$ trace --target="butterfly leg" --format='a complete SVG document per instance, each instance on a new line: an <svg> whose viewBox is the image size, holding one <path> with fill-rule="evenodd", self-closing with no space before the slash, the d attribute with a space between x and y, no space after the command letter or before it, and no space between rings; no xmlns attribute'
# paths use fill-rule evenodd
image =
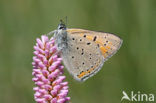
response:
<svg viewBox="0 0 156 103"><path fill-rule="evenodd" d="M49 36L53 36L57 31L58 30L53 30L55 31L52 31L46 34Z"/></svg>

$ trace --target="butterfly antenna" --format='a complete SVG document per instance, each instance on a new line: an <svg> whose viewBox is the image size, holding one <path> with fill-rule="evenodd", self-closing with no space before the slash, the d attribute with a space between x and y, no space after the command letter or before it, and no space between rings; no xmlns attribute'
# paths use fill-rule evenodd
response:
<svg viewBox="0 0 156 103"><path fill-rule="evenodd" d="M64 24L65 25L64 21L61 19L60 20L60 24Z"/></svg>
<svg viewBox="0 0 156 103"><path fill-rule="evenodd" d="M63 20L61 18L60 20L60 24L58 25L64 25L65 29L66 28L67 22L67 15L65 18L66 22L66 26ZM58 30L53 30L55 31L52 31L46 34L49 36L54 35L54 33Z"/></svg>
<svg viewBox="0 0 156 103"><path fill-rule="evenodd" d="M67 18L68 20L67 16L65 17L66 23L66 28L67 26Z"/></svg>
<svg viewBox="0 0 156 103"><path fill-rule="evenodd" d="M63 20L62 19L60 19L60 24L63 24L67 26L67 16L63 18ZM63 20L65 20L63 21ZM64 21L66 21L64 22Z"/></svg>

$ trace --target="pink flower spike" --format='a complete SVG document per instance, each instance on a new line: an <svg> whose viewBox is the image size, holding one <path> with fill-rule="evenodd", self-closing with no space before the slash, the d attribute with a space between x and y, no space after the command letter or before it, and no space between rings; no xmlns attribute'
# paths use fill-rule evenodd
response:
<svg viewBox="0 0 156 103"><path fill-rule="evenodd" d="M36 82L37 80L38 82L38 78L34 78L36 77L32 78L32 81Z"/></svg>
<svg viewBox="0 0 156 103"><path fill-rule="evenodd" d="M34 51L34 55L38 55L38 51Z"/></svg>
<svg viewBox="0 0 156 103"><path fill-rule="evenodd" d="M66 99L62 98L58 100L58 103L65 103L65 100Z"/></svg>
<svg viewBox="0 0 156 103"><path fill-rule="evenodd" d="M52 96L56 96L57 94L57 90L52 90L51 92Z"/></svg>
<svg viewBox="0 0 156 103"><path fill-rule="evenodd" d="M37 92L33 95L36 97L41 97L41 93Z"/></svg>
<svg viewBox="0 0 156 103"><path fill-rule="evenodd" d="M54 90L59 91L61 87L60 85L57 85L53 87Z"/></svg>
<svg viewBox="0 0 156 103"><path fill-rule="evenodd" d="M44 98L47 100L51 100L52 98L52 96L50 95L44 95Z"/></svg>
<svg viewBox="0 0 156 103"><path fill-rule="evenodd" d="M50 53L56 53L56 49L57 51L56 46L54 46L50 48Z"/></svg>
<svg viewBox="0 0 156 103"><path fill-rule="evenodd" d="M48 42L48 44L47 42L45 48L46 46L46 50L48 50L47 53L48 52L49 52L48 48L49 50L51 43Z"/></svg>
<svg viewBox="0 0 156 103"><path fill-rule="evenodd" d="M39 103L44 103L44 98L36 98L36 102Z"/></svg>
<svg viewBox="0 0 156 103"><path fill-rule="evenodd" d="M39 89L38 92L40 92L42 94L46 94L48 92L44 89Z"/></svg>
<svg viewBox="0 0 156 103"><path fill-rule="evenodd" d="M44 85L43 88L48 91L52 89L52 86L47 84L48 85Z"/></svg>
<svg viewBox="0 0 156 103"><path fill-rule="evenodd" d="M62 61L62 58L58 58L58 61Z"/></svg>
<svg viewBox="0 0 156 103"><path fill-rule="evenodd" d="M69 87L68 86L64 86L63 89L63 90L67 90Z"/></svg>
<svg viewBox="0 0 156 103"><path fill-rule="evenodd" d="M36 40L40 48L44 49L44 46L42 42L38 37Z"/></svg>
<svg viewBox="0 0 156 103"><path fill-rule="evenodd" d="M51 65L48 69L49 71L53 71L57 68L56 67L55 65Z"/></svg>
<svg viewBox="0 0 156 103"><path fill-rule="evenodd" d="M31 79L35 82L36 87L33 88L34 92L35 90L34 98L37 103L65 103L70 100L70 97L67 97L68 93L68 82L64 82L65 78L66 78L63 74L63 70L64 66L61 64L62 60L58 54L57 48L55 45L55 40L52 38L49 39L46 35L42 35L41 38L42 39L37 38L37 42L34 48L35 51L33 52L35 56L33 58L33 63L32 61L33 68L32 75L35 76Z"/></svg>
<svg viewBox="0 0 156 103"><path fill-rule="evenodd" d="M62 85L65 86L69 85L68 84L68 82L59 83Z"/></svg>
<svg viewBox="0 0 156 103"><path fill-rule="evenodd" d="M47 36L46 35L42 35L41 37L43 45L44 44L47 42L49 42L49 40Z"/></svg>
<svg viewBox="0 0 156 103"><path fill-rule="evenodd" d="M40 69L33 69L33 72L37 73L37 74L41 73Z"/></svg>
<svg viewBox="0 0 156 103"><path fill-rule="evenodd" d="M62 92L64 93L60 93L59 96L60 98L64 98L67 94L69 92Z"/></svg>
<svg viewBox="0 0 156 103"><path fill-rule="evenodd" d="M52 57L53 61L56 61L58 57L57 55L56 55Z"/></svg>
<svg viewBox="0 0 156 103"><path fill-rule="evenodd" d="M46 78L49 74L50 73L46 70L42 70L42 73Z"/></svg>
<svg viewBox="0 0 156 103"><path fill-rule="evenodd" d="M57 103L57 98L56 97L54 98L49 102L52 103ZM58 103L59 103L59 102L58 101ZM64 103L65 103L65 102L64 101Z"/></svg>
<svg viewBox="0 0 156 103"><path fill-rule="evenodd" d="M70 101L70 97L66 97L66 101Z"/></svg>
<svg viewBox="0 0 156 103"><path fill-rule="evenodd" d="M34 91L38 91L39 89L39 87L34 87L33 89Z"/></svg>

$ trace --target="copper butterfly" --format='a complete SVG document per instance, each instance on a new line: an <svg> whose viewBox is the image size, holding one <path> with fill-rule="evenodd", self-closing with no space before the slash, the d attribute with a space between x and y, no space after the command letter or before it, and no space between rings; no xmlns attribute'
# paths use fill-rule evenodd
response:
<svg viewBox="0 0 156 103"><path fill-rule="evenodd" d="M62 22L61 22L58 27L58 29L51 32L48 34L54 34L54 37L58 51L60 51L61 55L62 59L63 57L63 62L65 66L69 72L76 80L80 81L84 81L88 79L90 77L96 74L102 67L104 63L107 59L111 57L115 54L122 44L122 39L117 36L113 34L100 32L93 31L81 29L72 28L70 29L66 28L66 25Z"/></svg>

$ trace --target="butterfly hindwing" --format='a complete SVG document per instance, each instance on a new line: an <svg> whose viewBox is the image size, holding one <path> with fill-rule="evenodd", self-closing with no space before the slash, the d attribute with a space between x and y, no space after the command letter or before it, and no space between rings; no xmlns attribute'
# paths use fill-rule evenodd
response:
<svg viewBox="0 0 156 103"><path fill-rule="evenodd" d="M107 33L97 32L87 30L79 29L67 29L67 48L65 48L62 52L62 56L64 64L68 70L74 77L76 80L83 81L95 74L101 69L104 62L105 61L113 55L119 48L122 42L122 40L118 37L112 34Z"/></svg>
<svg viewBox="0 0 156 103"><path fill-rule="evenodd" d="M99 50L99 46L95 43L89 40L84 37L82 37L82 35L78 33L77 34L73 34L68 32L67 35L67 42L68 48L65 49L67 50L62 51L63 53L62 57L65 65L68 70L77 80L82 81L86 80L86 79L94 74L98 71L99 71L102 66L104 62L104 58L101 55L101 51Z"/></svg>

